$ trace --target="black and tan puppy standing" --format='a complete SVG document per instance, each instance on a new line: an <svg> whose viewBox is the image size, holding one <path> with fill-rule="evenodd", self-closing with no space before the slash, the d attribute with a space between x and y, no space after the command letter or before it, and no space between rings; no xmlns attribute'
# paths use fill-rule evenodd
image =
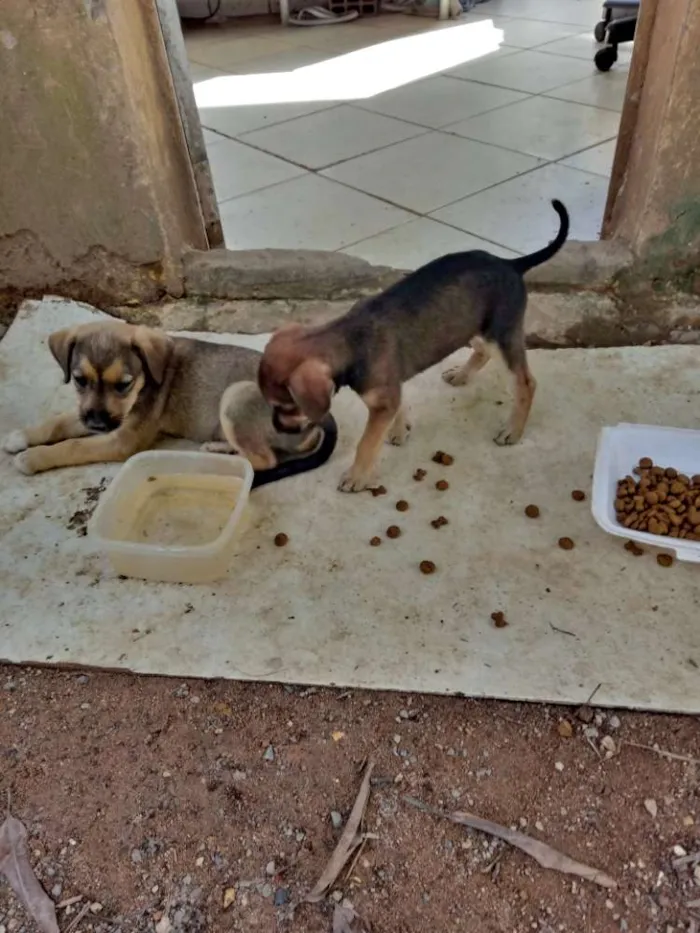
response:
<svg viewBox="0 0 700 933"><path fill-rule="evenodd" d="M250 349L170 336L159 330L111 320L64 329L49 336L49 348L62 369L65 382L73 381L78 399L78 409L12 433L3 441L4 450L15 455L15 465L24 473L33 474L60 467L124 460L135 453L150 448L163 436L182 438L201 444L203 448L227 453L238 452L248 458L257 474L254 486L310 469L327 459L336 443L334 422L292 434L275 430L272 411L260 393L256 379L261 354Z"/></svg>
<svg viewBox="0 0 700 933"><path fill-rule="evenodd" d="M521 437L531 408L536 385L526 360L524 326L527 292L523 277L526 271L552 258L567 240L569 225L568 213L559 200L551 202L561 221L558 235L548 246L532 254L508 260L480 250L446 255L427 264L376 296L358 301L345 316L317 328L292 325L275 333L263 353L258 378L263 395L276 410L279 426L292 428L309 422L318 423L329 412L333 393L346 386L358 393L368 407L369 417L352 465L338 485L343 492L361 491L374 481L373 473L383 441L387 438L394 444L403 444L409 427L401 403L402 383L470 344L473 352L467 363L443 374L450 385L463 385L488 362L492 349L499 350L514 379L515 399L509 422L494 438L499 445L516 444Z"/></svg>

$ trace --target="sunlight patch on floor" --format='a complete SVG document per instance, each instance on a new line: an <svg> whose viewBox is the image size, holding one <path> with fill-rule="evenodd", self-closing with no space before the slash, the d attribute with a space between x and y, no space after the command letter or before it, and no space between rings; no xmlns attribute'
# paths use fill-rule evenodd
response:
<svg viewBox="0 0 700 933"><path fill-rule="evenodd" d="M288 72L246 75L228 75L194 83L195 98L198 108L219 108L294 102L362 100L471 61L498 49L503 40L503 31L494 27L492 20L487 20L442 30L404 37L381 43Z"/></svg>

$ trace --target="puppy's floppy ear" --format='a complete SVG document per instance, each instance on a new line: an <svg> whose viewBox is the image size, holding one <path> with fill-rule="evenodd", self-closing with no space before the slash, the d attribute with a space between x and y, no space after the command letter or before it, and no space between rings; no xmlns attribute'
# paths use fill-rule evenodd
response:
<svg viewBox="0 0 700 933"><path fill-rule="evenodd" d="M308 418L315 423L322 421L330 409L332 397L335 388L331 375L330 367L321 360L313 358L303 361L292 373L288 382L288 388L295 402Z"/></svg>
<svg viewBox="0 0 700 933"><path fill-rule="evenodd" d="M63 371L65 384L69 382L71 377L71 367L72 357L77 338L75 328L65 328L50 335L48 339L48 345L51 352Z"/></svg>
<svg viewBox="0 0 700 933"><path fill-rule="evenodd" d="M162 331L153 328L142 326L137 326L132 337L132 346L142 362L148 373L157 385L161 385L165 376L165 372L173 351L174 344L172 338Z"/></svg>

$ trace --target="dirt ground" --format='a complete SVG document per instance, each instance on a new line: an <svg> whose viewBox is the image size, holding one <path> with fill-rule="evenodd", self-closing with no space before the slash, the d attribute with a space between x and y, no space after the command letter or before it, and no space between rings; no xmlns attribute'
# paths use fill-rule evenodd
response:
<svg viewBox="0 0 700 933"><path fill-rule="evenodd" d="M112 674L20 669L0 666L0 795L11 792L12 812L27 825L31 860L38 876L57 905L61 930L73 933L191 933L229 931L331 933L333 904L344 895L376 933L526 933L672 933L699 930L700 884L700 725L695 718L644 715L585 708L581 711L460 699L311 689L223 682L185 682ZM619 887L612 891L542 867L519 850L409 806L405 794L447 811L460 808L517 828L616 878ZM325 903L300 903L326 865L359 789L362 764L370 757L376 762L365 828L371 835L348 877L343 873ZM0 883L0 933L20 933L34 929L4 883ZM654 746L684 757L674 761L631 743Z"/></svg>

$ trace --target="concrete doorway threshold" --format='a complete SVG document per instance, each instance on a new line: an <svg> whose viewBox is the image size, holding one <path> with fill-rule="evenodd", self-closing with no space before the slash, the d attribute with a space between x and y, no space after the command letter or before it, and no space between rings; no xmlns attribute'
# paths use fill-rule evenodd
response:
<svg viewBox="0 0 700 933"><path fill-rule="evenodd" d="M363 407L353 395L340 394L335 407L342 438L334 458L320 471L256 492L253 521L236 558L236 574L218 584L199 587L157 585L115 578L92 548L90 538L75 534L75 514L86 508L86 490L115 474L116 466L98 466L27 477L16 472L9 457L0 458L0 657L11 662L91 666L173 676L218 677L417 691L580 704L594 695L598 705L700 713L700 577L696 566L659 567L652 552L636 559L594 525L587 504L572 501L571 490L589 488L597 435L601 425L625 420L695 427L700 388L695 377L699 351L694 346L533 352L530 359L540 387L528 432L520 447L502 450L491 442L510 401L505 375L494 365L469 390L448 389L434 369L413 381L406 390L415 428L408 447L385 449L381 478L389 493L383 497L340 495L334 486L361 430ZM26 302L0 345L0 435L72 403L44 344L53 328L97 318L100 313L71 301ZM430 458L438 447L454 455L454 465L440 468ZM205 336L261 346L265 337ZM529 521L522 513L528 503L540 505L541 518ZM436 563L436 573L424 577L417 568L422 559ZM496 629L490 613L503 610L510 625ZM567 553L556 546L559 536L572 538L577 546ZM286 549L272 546L278 530L291 537ZM401 538L386 540L386 527L402 526ZM436 531L429 522L441 514L450 524ZM428 471L422 484L411 479L418 466ZM395 511L398 498L411 503L408 512ZM436 491L435 480L448 479L449 490ZM373 535L383 536L380 548L368 546Z"/></svg>

